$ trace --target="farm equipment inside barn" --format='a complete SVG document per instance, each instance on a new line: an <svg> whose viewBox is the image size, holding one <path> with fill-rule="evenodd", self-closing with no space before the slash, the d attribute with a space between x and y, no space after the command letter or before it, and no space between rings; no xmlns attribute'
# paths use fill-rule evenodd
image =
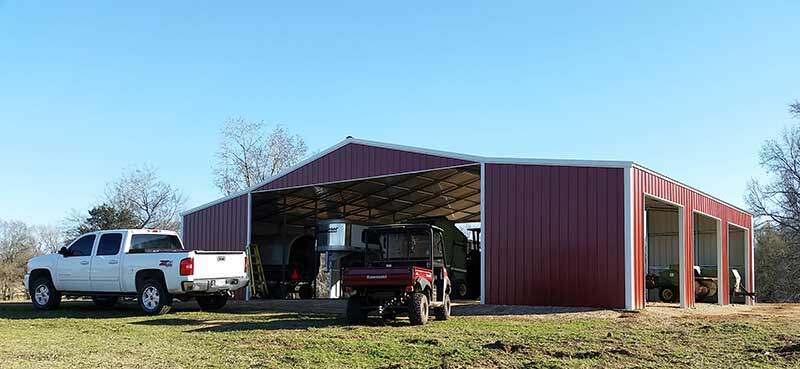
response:
<svg viewBox="0 0 800 369"><path fill-rule="evenodd" d="M679 289L680 281L678 265L672 264L669 269L655 273L651 273L646 276L646 285L647 289L658 289L658 293L659 299L663 302L671 303L679 300ZM696 301L703 301L710 298L716 298L718 289L718 279L716 275L716 269L706 268L702 268L699 266L694 266L694 292Z"/></svg>
<svg viewBox="0 0 800 369"><path fill-rule="evenodd" d="M260 239L264 246L258 243L251 244L248 250L251 278L254 278L254 282L251 286L251 296L261 298L283 299L297 297L301 299L308 299L314 297L314 285L319 269L319 259L314 247L314 238L309 235L298 235L286 237L279 236Z"/></svg>
<svg viewBox="0 0 800 369"><path fill-rule="evenodd" d="M651 273L646 276L646 285L647 289L659 289L659 299L663 302L673 303L679 300L679 274L677 265L672 265L669 269L656 273ZM699 266L694 266L694 284L695 300L699 302L716 302L719 291L719 282L716 268L703 268ZM730 295L733 297L749 297L755 299L755 293L749 292L744 288L742 279L737 269L730 269Z"/></svg>

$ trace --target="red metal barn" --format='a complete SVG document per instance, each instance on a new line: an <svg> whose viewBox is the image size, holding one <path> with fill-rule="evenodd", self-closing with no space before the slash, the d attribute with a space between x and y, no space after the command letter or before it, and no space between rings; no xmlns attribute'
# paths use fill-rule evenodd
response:
<svg viewBox="0 0 800 369"><path fill-rule="evenodd" d="M729 279L734 269L742 278L742 286L753 291L753 270L752 217L748 212L632 162L493 158L451 153L349 138L257 186L183 213L183 240L190 248L213 250L243 250L251 241L269 245L280 234L312 234L318 220L340 219L367 224L388 224L429 217L446 217L455 223L480 222L482 244L480 282L481 301L488 304L597 307L639 310L655 299L653 290L646 290L645 275L675 271L675 301L685 308L695 305L695 274L711 275L718 280L718 293L704 297L708 302L731 304Z"/></svg>

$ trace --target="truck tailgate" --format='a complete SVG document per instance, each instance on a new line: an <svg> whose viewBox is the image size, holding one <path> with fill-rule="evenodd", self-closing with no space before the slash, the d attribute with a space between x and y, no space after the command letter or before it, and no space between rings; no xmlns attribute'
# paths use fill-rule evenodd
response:
<svg viewBox="0 0 800 369"><path fill-rule="evenodd" d="M194 257L194 278L198 279L213 278L220 278L241 277L246 275L245 270L245 252L216 252L196 251Z"/></svg>

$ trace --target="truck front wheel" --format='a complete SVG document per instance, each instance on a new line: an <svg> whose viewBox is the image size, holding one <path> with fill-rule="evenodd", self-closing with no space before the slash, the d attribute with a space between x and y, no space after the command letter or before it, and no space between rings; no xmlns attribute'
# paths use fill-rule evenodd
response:
<svg viewBox="0 0 800 369"><path fill-rule="evenodd" d="M153 279L147 279L140 286L138 294L138 300L140 308L148 315L160 315L168 313L172 306L172 298L169 294L166 289L160 281Z"/></svg>
<svg viewBox="0 0 800 369"><path fill-rule="evenodd" d="M429 313L429 302L427 297L424 293L420 292L415 292L412 296L409 302L408 313L410 321L412 325L422 325L426 323L428 319Z"/></svg>
<svg viewBox="0 0 800 369"><path fill-rule="evenodd" d="M213 311L218 310L225 306L227 302L228 298L228 294L221 294L219 295L199 296L196 298L198 304L203 311Z"/></svg>
<svg viewBox="0 0 800 369"><path fill-rule="evenodd" d="M60 304L61 300L61 293L55 289L49 277L42 277L35 280L30 286L30 294L32 302L35 308L41 310L49 310L57 308Z"/></svg>

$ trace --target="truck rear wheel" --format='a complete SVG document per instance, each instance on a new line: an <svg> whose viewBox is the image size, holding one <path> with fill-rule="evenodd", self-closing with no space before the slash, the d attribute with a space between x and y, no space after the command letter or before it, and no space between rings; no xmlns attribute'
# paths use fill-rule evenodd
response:
<svg viewBox="0 0 800 369"><path fill-rule="evenodd" d="M349 324L355 324L359 325L365 323L367 319L367 312L364 307L365 303L364 298L357 296L353 296L348 299L347 304L346 313L346 317Z"/></svg>
<svg viewBox="0 0 800 369"><path fill-rule="evenodd" d="M92 301L93 301L95 305L101 308L110 308L114 306L118 302L119 298L117 297L102 297L94 296L96 297L92 297Z"/></svg>
<svg viewBox="0 0 800 369"><path fill-rule="evenodd" d="M199 296L196 299L198 304L203 311L211 311L218 310L225 306L228 299L228 295L224 294L219 295Z"/></svg>
<svg viewBox="0 0 800 369"><path fill-rule="evenodd" d="M31 300L35 308L39 310L49 310L58 308L61 301L61 293L55 289L49 277L40 277L33 282L30 286L30 292Z"/></svg>
<svg viewBox="0 0 800 369"><path fill-rule="evenodd" d="M448 320L450 316L451 306L449 294L446 294L443 303L441 307L434 308L434 314L437 320Z"/></svg>
<svg viewBox="0 0 800 369"><path fill-rule="evenodd" d="M408 313L410 321L412 325L422 325L426 323L428 319L429 313L429 302L427 297L424 293L420 292L415 292L412 296L409 302Z"/></svg>
<svg viewBox="0 0 800 369"><path fill-rule="evenodd" d="M146 279L141 285L138 292L138 299L139 305L142 311L149 315L160 315L168 313L172 307L172 296L169 294L161 281L154 279Z"/></svg>

